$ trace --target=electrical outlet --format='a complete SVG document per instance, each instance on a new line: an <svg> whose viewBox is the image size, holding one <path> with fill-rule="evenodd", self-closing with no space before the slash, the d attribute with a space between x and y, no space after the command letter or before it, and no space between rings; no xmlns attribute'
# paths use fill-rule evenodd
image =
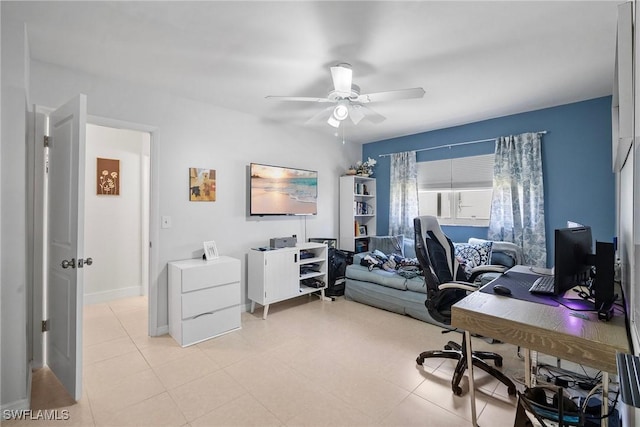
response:
<svg viewBox="0 0 640 427"><path fill-rule="evenodd" d="M170 216L162 216L161 223L161 228L166 229L171 228L172 224L172 220Z"/></svg>

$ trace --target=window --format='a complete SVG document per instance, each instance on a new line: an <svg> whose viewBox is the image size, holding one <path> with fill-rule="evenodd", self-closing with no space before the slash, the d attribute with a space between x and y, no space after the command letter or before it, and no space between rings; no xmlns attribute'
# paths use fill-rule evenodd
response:
<svg viewBox="0 0 640 427"><path fill-rule="evenodd" d="M492 195L494 154L422 162L418 163L418 185L419 211L420 215L435 215L443 225L467 225L488 226Z"/></svg>

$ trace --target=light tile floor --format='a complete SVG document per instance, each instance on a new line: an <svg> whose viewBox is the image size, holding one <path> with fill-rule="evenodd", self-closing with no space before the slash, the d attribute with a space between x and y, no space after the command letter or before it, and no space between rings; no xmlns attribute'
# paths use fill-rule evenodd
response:
<svg viewBox="0 0 640 427"><path fill-rule="evenodd" d="M423 322L339 298L333 302L323 302L312 296L272 305L267 320L262 320L262 310L242 314L242 329L183 349L169 336L147 337L147 300L142 296L84 307L84 395L77 404L72 404L47 368L35 372L32 399L32 409L57 408L69 411L69 419L60 421L4 421L5 426L31 425L122 426L132 425L167 426L471 426L467 381L463 379L464 396L458 397L451 392L450 381L454 360L427 359L423 368L416 365L415 358L423 350L441 348L448 340L461 341L459 333L442 334L442 329ZM497 427L513 425L516 399L507 396L506 387L481 371L475 369L479 423ZM500 352L505 357L503 370L509 375L522 377L523 363L517 356L515 347L507 344L489 344L475 337L474 348Z"/></svg>

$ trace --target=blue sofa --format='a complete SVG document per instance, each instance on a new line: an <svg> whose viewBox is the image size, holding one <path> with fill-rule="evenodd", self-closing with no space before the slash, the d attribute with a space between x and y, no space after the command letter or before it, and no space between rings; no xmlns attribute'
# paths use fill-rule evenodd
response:
<svg viewBox="0 0 640 427"><path fill-rule="evenodd" d="M361 265L361 260L376 250L386 254L396 253L407 258L415 258L415 251L413 245L413 240L405 239L401 236L379 236L370 238L369 252L354 254L353 263L346 268L345 299L354 301L408 316L443 327L449 327L436 321L430 316L425 307L426 287L422 276L408 278L394 272L376 268L370 270L367 266ZM478 239L471 239L466 243L456 243L456 252L470 252L473 247L491 245L488 263L502 265L509 267L521 263L522 257L521 251L516 245L506 242L494 242ZM490 281L493 277L485 275L483 283Z"/></svg>

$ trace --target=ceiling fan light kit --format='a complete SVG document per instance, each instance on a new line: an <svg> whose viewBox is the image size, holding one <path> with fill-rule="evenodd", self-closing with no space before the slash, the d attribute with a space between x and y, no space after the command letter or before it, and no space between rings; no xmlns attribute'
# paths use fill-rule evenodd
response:
<svg viewBox="0 0 640 427"><path fill-rule="evenodd" d="M329 107L314 116L308 122L314 121L320 117L328 117L326 121L331 127L338 128L345 119L350 117L354 125L358 125L364 118L374 123L379 123L385 120L385 117L377 113L364 105L373 102L383 102L403 99L422 98L426 92L421 87L365 94L360 94L360 87L354 84L352 80L353 71L350 64L340 63L330 68L334 88L325 98L311 97L269 96L265 98L286 101L333 103L338 104L333 108Z"/></svg>

